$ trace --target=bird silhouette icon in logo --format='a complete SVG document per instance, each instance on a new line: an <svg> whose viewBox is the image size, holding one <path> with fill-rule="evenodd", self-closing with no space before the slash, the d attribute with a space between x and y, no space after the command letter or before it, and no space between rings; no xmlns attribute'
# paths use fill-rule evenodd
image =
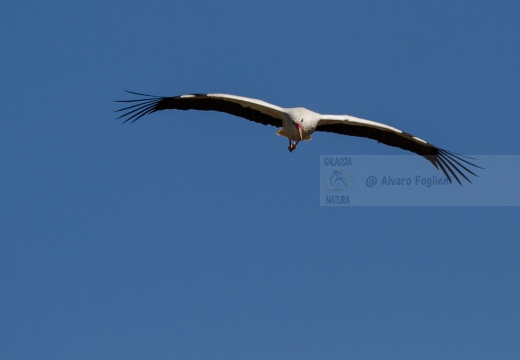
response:
<svg viewBox="0 0 520 360"><path fill-rule="evenodd" d="M334 194L340 194L346 192L352 188L353 182L351 174L347 171L343 169L334 169L326 173L323 179L323 183L328 192Z"/></svg>

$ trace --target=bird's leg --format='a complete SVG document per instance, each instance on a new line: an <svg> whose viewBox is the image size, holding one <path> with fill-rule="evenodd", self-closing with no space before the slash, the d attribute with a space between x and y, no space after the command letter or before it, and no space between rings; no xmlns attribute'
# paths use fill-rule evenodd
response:
<svg viewBox="0 0 520 360"><path fill-rule="evenodd" d="M290 152L294 151L295 150L297 145L300 142L298 141L294 142L296 143L291 143L293 142L289 139L289 146L288 148Z"/></svg>

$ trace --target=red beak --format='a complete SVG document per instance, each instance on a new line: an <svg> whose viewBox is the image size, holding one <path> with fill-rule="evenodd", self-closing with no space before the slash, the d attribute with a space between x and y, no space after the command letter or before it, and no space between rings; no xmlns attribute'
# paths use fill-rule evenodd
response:
<svg viewBox="0 0 520 360"><path fill-rule="evenodd" d="M302 126L299 122L297 125L297 127L299 132L300 138L300 140L303 140L303 135L302 130L303 132Z"/></svg>

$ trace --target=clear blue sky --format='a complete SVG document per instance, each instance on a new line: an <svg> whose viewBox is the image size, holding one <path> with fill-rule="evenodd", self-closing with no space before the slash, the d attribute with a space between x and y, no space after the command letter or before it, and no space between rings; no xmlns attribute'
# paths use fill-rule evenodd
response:
<svg viewBox="0 0 520 360"><path fill-rule="evenodd" d="M254 124L225 114L173 111L157 113L131 125L115 121L116 100L128 98L123 89L163 95L203 92L222 92L259 98L283 106L304 106L322 113L345 113L388 123L450 150L465 154L518 154L520 100L520 3L516 1L149 1L138 3L118 1L7 1L0 5L1 84L0 167L0 359L511 359L520 357L520 242L519 207L372 207L328 208L319 206L319 156L329 154L403 154L373 141L321 133L289 154L286 140L275 135L275 128Z"/></svg>

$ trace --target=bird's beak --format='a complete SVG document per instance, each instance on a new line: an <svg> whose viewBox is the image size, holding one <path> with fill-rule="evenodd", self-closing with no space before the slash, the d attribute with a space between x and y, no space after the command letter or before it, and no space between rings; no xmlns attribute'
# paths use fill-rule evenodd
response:
<svg viewBox="0 0 520 360"><path fill-rule="evenodd" d="M299 132L300 138L300 140L303 140L303 132L302 125L298 123L297 126Z"/></svg>

